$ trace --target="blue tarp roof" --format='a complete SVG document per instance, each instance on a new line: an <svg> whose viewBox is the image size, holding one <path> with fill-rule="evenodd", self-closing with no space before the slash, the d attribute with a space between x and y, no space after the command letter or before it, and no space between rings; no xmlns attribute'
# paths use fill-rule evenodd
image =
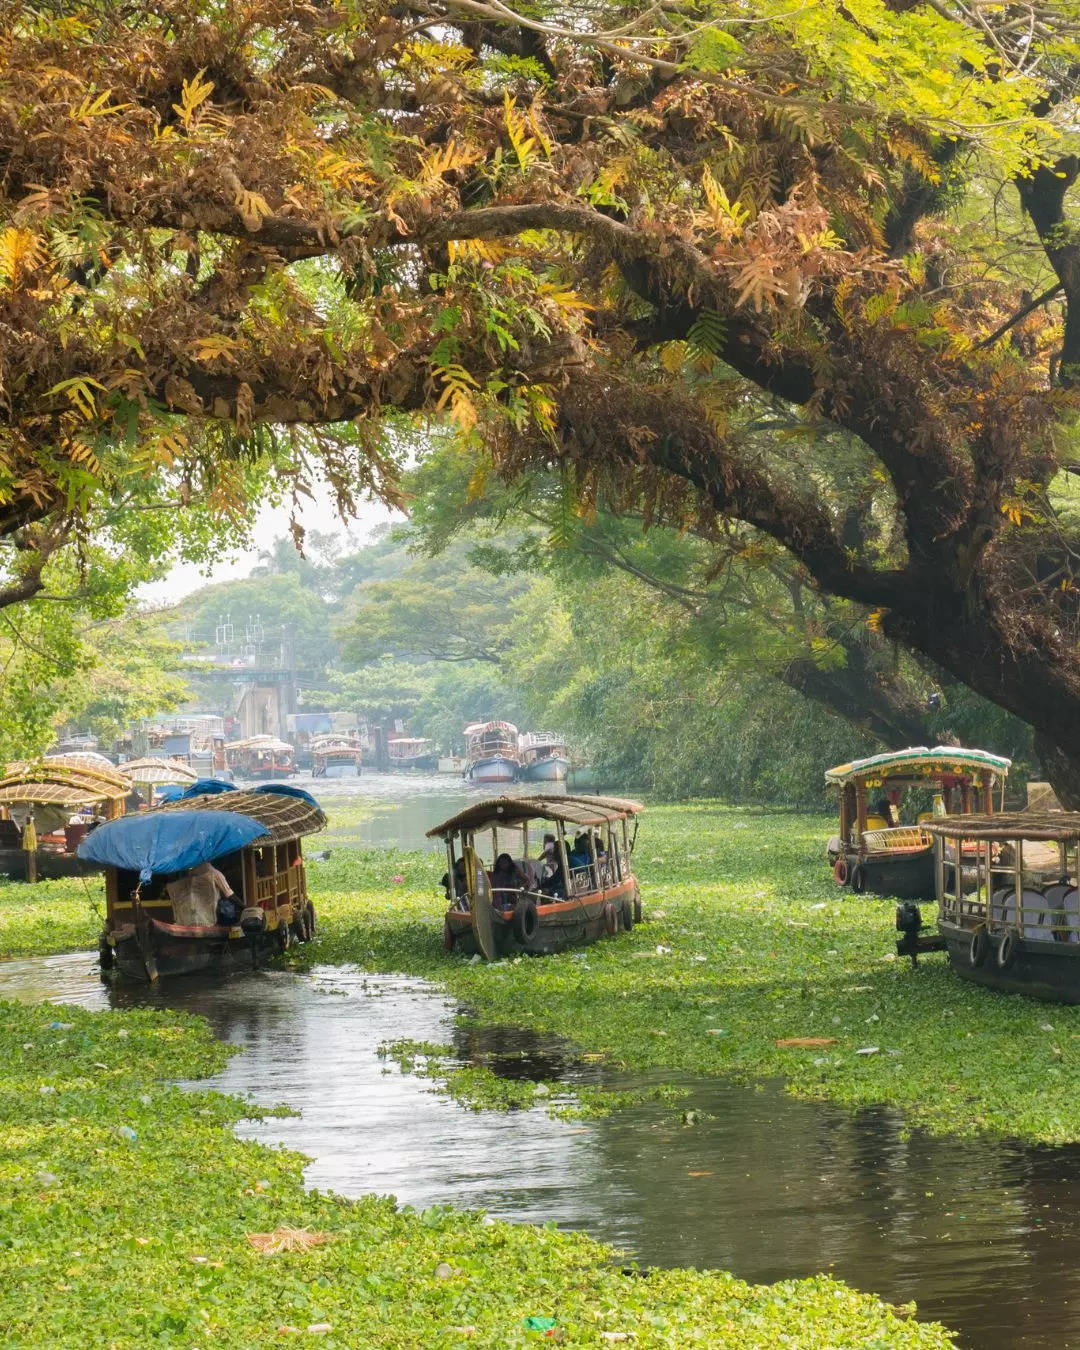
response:
<svg viewBox="0 0 1080 1350"><path fill-rule="evenodd" d="M318 808L320 803L306 790L291 784L279 783L266 783L255 787L252 791L256 793L271 793L291 796L302 799Z"/></svg>
<svg viewBox="0 0 1080 1350"><path fill-rule="evenodd" d="M185 788L182 795L186 798L202 795L212 795L218 793L238 790L234 783L222 779L212 778L200 778Z"/></svg>
<svg viewBox="0 0 1080 1350"><path fill-rule="evenodd" d="M85 838L77 850L80 858L101 864L138 872L141 881L149 881L154 874L180 872L243 847L270 832L264 825L248 815L224 811L183 810L164 813L151 812L121 818L100 826Z"/></svg>

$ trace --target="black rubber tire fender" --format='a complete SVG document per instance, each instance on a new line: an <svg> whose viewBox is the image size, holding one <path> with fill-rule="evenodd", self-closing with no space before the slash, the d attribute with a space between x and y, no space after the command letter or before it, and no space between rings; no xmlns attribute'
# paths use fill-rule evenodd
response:
<svg viewBox="0 0 1080 1350"><path fill-rule="evenodd" d="M998 969L1003 971L1008 969L1013 963L1016 953L1016 936L1012 930L1006 930L1001 939L996 952L996 964Z"/></svg>
<svg viewBox="0 0 1080 1350"><path fill-rule="evenodd" d="M989 950L989 941L985 925L981 925L972 932L969 948L968 957L971 969L978 969L985 963Z"/></svg>
<svg viewBox="0 0 1080 1350"><path fill-rule="evenodd" d="M288 924L280 920L275 930L274 934L279 951L283 953L287 951L292 944L292 936Z"/></svg>
<svg viewBox="0 0 1080 1350"><path fill-rule="evenodd" d="M521 896L516 904L513 915L513 924L515 937L520 944L527 945L532 941L539 929L539 915L535 901L525 896Z"/></svg>
<svg viewBox="0 0 1080 1350"><path fill-rule="evenodd" d="M313 903L309 901L306 906L304 911L305 941L310 941L315 937L316 931L316 915Z"/></svg>
<svg viewBox="0 0 1080 1350"><path fill-rule="evenodd" d="M104 934L99 937L98 946L98 957L99 965L102 970L107 970L112 968L115 962L115 953Z"/></svg>
<svg viewBox="0 0 1080 1350"><path fill-rule="evenodd" d="M643 921L643 908L639 889L635 888L633 899L633 914L635 923L638 924Z"/></svg>
<svg viewBox="0 0 1080 1350"><path fill-rule="evenodd" d="M613 936L618 931L619 921L619 916L614 904L610 900L604 904L602 914L605 931L609 936Z"/></svg>
<svg viewBox="0 0 1080 1350"><path fill-rule="evenodd" d="M866 872L864 866L860 863L856 863L854 867L851 869L850 884L853 891L858 894L864 893L866 889Z"/></svg>
<svg viewBox="0 0 1080 1350"><path fill-rule="evenodd" d="M635 922L634 918L633 905L630 897L623 897L620 907L619 914L622 929L627 932L632 931Z"/></svg>

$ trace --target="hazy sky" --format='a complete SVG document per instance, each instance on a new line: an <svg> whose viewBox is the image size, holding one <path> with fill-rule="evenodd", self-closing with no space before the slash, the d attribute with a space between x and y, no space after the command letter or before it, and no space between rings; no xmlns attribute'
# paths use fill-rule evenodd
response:
<svg viewBox="0 0 1080 1350"><path fill-rule="evenodd" d="M288 507L265 508L259 512L255 533L257 543L252 549L224 558L208 571L191 564L177 564L163 580L146 584L139 589L138 598L141 603L149 605L173 604L190 592L209 583L246 577L258 560L260 552L269 547L275 538L288 534L290 511ZM355 546L360 546L376 526L405 518L380 503L360 503L357 516L346 529L342 524L327 494L317 493L301 512L300 519L306 531L333 532L349 538Z"/></svg>

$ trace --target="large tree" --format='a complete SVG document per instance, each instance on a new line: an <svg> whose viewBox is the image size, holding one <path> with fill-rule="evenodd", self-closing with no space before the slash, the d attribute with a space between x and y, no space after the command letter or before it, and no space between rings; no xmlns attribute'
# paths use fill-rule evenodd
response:
<svg viewBox="0 0 1080 1350"><path fill-rule="evenodd" d="M953 0L776 2L541 0L520 14L499 0L170 0L69 4L8 1L3 14L0 155L6 229L0 237L0 356L7 423L0 449L0 534L70 519L89 498L155 474L181 491L235 500L237 467L273 457L288 491L324 472L347 509L358 488L392 493L396 441L379 432L388 410L445 412L462 435L463 450L509 474L541 462L560 465L589 511L595 502L706 530L734 517L781 544L814 586L874 611L874 624L1034 725L1058 787L1080 803L1080 677L1073 564L1080 553L1058 482L1069 452L1080 349L1080 247L1068 210L1080 163L1073 119L1080 54L1076 0L986 7ZM862 457L859 475L836 472L839 449ZM797 427L778 434L761 408Z"/></svg>

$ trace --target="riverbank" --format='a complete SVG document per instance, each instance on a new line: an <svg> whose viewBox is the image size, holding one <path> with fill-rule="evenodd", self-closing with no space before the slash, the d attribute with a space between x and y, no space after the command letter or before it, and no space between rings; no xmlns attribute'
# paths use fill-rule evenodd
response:
<svg viewBox="0 0 1080 1350"><path fill-rule="evenodd" d="M165 1085L162 1074L191 1079L216 1071L229 1054L201 1020L174 1012L143 1009L96 1013L68 1007L3 1004L0 1026L0 1338L6 1346L132 1349L151 1343L186 1347L263 1346L312 1337L327 1347L526 1346L554 1341L576 1346L715 1347L878 1347L899 1350L938 1350L952 1343L940 1327L916 1322L826 1277L753 1287L720 1272L623 1270L613 1251L585 1237L444 1209L416 1213L372 1195L354 1203L303 1189L301 1156L236 1138L231 1127L252 1108L238 1099Z"/></svg>

